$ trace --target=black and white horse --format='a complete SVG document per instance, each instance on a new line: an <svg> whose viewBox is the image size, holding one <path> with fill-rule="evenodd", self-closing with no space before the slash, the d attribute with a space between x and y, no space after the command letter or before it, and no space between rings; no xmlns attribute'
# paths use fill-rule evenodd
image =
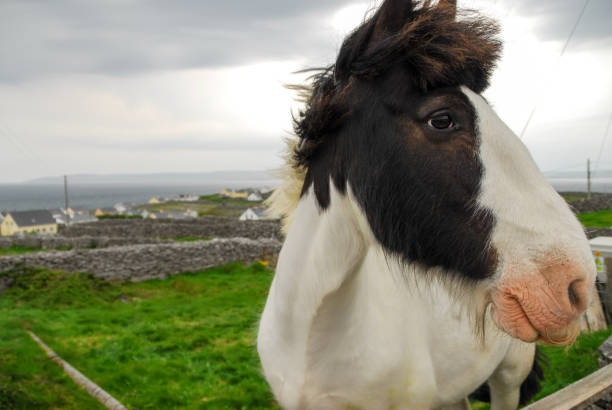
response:
<svg viewBox="0 0 612 410"><path fill-rule="evenodd" d="M316 74L304 109L296 119L295 130L298 138L290 148L286 179L273 198L273 206L285 213L287 234L259 328L257 346L266 379L279 403L287 409L426 409L442 407L469 407L466 397L487 381L493 409L513 409L536 391L538 372L535 343L570 344L578 333L577 321L588 305L595 270L584 231L564 201L543 178L523 144L498 117L480 93L486 88L500 50L496 23L469 13L458 18L452 2L435 5L430 1L388 0L345 40L334 65Z"/></svg>

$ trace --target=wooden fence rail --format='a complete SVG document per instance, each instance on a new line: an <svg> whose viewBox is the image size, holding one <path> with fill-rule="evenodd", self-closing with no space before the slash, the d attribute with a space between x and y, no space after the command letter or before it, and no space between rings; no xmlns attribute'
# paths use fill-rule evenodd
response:
<svg viewBox="0 0 612 410"><path fill-rule="evenodd" d="M524 408L524 410L552 410L583 409L600 399L608 394L612 393L612 364L609 364L590 375L570 385L565 388L534 403Z"/></svg>

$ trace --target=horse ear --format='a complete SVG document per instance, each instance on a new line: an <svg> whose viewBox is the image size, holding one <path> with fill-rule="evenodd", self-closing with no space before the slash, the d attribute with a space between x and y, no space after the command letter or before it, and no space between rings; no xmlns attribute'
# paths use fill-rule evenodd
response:
<svg viewBox="0 0 612 410"><path fill-rule="evenodd" d="M456 18L457 10L457 0L439 0L438 5L438 7L442 8L446 8L447 10L448 15L453 16L453 18Z"/></svg>
<svg viewBox="0 0 612 410"><path fill-rule="evenodd" d="M372 17L345 39L338 56L335 67L335 75L336 79L345 78L351 70L350 67L355 60L370 48L381 41L399 32L405 25L413 20L415 3L413 0L385 0ZM432 0L425 0L428 3Z"/></svg>
<svg viewBox="0 0 612 410"><path fill-rule="evenodd" d="M400 31L405 24L411 20L413 15L414 5L412 0L385 0L379 9L376 16L375 15L376 22L373 35L374 38L385 35L394 34Z"/></svg>

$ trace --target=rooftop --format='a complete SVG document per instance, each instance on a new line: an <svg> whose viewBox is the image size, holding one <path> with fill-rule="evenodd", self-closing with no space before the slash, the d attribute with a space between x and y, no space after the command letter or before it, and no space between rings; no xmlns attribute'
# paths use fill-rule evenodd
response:
<svg viewBox="0 0 612 410"><path fill-rule="evenodd" d="M42 225L55 224L57 223L51 213L47 210L32 210L30 211L15 211L9 212L9 214L18 226L22 227Z"/></svg>

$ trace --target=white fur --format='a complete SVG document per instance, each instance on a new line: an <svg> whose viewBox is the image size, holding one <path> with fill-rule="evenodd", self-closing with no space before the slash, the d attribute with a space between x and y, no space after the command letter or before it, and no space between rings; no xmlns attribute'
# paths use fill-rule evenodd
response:
<svg viewBox="0 0 612 410"><path fill-rule="evenodd" d="M457 296L449 284L426 278L423 266L415 264L406 265L387 257L373 235L362 211L353 197L349 183L346 195L339 194L330 181L330 207L322 213L318 207L312 188L299 200L290 225L260 324L257 346L265 376L280 404L286 409L325 409L348 408L377 409L428 409L462 404L467 395L488 379L490 383L494 410L515 408L518 404L518 388L531 368L535 346L512 338L494 325L486 306L487 291L495 284L489 279L472 288L460 288L465 294ZM485 169L482 194L478 201L500 215L503 223L495 230L493 240L503 253L502 258L516 258L528 251L530 243L542 230L554 235L536 246L557 244L560 237L582 249L585 241L578 234L575 218L566 211L553 191L540 176L527 151L481 98L469 90L463 89L477 110L482 140L480 155ZM484 337L474 329L479 313L484 320ZM543 212L549 212L551 222L538 221ZM528 241L519 246L514 240Z"/></svg>
<svg viewBox="0 0 612 410"><path fill-rule="evenodd" d="M478 200L479 205L492 210L496 218L496 226L493 233L492 242L507 263L511 261L520 261L523 271L538 271L532 267L539 256L544 253L553 251L558 254L569 255L573 261L585 267L586 280L593 282L595 271L588 242L586 241L582 226L561 197L541 174L526 147L498 116L483 98L466 87L462 87L463 92L467 95L476 110L478 117L478 128L481 139L479 156L484 168L484 175L481 184L481 194Z"/></svg>

